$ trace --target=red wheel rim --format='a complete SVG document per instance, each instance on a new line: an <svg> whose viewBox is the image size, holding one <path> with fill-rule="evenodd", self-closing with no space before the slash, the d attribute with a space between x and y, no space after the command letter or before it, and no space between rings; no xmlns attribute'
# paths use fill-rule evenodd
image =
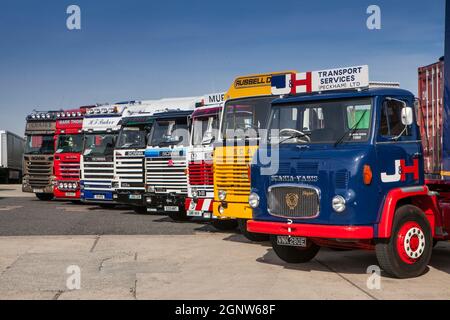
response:
<svg viewBox="0 0 450 320"><path fill-rule="evenodd" d="M402 261L408 264L413 264L417 262L421 257L424 253L426 244L425 235L422 229L418 223L409 221L403 224L397 234L397 238L396 245L398 254Z"/></svg>

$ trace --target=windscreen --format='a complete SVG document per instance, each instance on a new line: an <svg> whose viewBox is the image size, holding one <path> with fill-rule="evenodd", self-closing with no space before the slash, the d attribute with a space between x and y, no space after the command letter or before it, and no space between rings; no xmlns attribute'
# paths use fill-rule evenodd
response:
<svg viewBox="0 0 450 320"><path fill-rule="evenodd" d="M335 143L342 139L342 142L359 142L368 140L371 127L371 122L372 104L371 99L338 100L324 102L304 103L300 103L285 105L277 105L272 109L269 131L269 141L272 143Z"/></svg>
<svg viewBox="0 0 450 320"><path fill-rule="evenodd" d="M162 147L167 146L187 146L189 142L189 134L187 122L186 117L181 119L173 120L159 120L154 123L151 133L151 136L148 143L149 146L158 146Z"/></svg>
<svg viewBox="0 0 450 320"><path fill-rule="evenodd" d="M85 136L84 149L83 155L88 156L109 156L113 154L115 143L116 137L117 139L117 134L113 133L103 133L101 134L88 134Z"/></svg>
<svg viewBox="0 0 450 320"><path fill-rule="evenodd" d="M57 144L56 153L81 153L83 148L83 135L79 134L75 135L61 135L58 137Z"/></svg>
<svg viewBox="0 0 450 320"><path fill-rule="evenodd" d="M247 139L256 138L261 134L260 129L267 129L267 121L271 106L271 102L277 97L271 96L267 97L248 98L232 100L227 102L224 107L224 115L222 125L222 138L227 139Z"/></svg>
<svg viewBox="0 0 450 320"><path fill-rule="evenodd" d="M194 146L201 145L207 145L212 143L216 140L218 132L218 116L216 113L215 115L203 116L197 117L193 119L192 126L192 143Z"/></svg>
<svg viewBox="0 0 450 320"><path fill-rule="evenodd" d="M24 151L25 154L52 154L55 152L54 143L54 136L52 135L28 135Z"/></svg>
<svg viewBox="0 0 450 320"><path fill-rule="evenodd" d="M121 149L133 148L138 149L144 149L146 146L148 131L148 129L142 126L130 126L126 127L122 127L117 140L116 148Z"/></svg>

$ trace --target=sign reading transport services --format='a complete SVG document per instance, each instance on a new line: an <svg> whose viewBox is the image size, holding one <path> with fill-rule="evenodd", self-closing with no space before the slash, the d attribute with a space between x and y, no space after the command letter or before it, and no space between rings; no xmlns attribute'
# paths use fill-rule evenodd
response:
<svg viewBox="0 0 450 320"><path fill-rule="evenodd" d="M369 87L369 69L367 65L358 66L332 69L299 73L294 73L290 75L284 75L273 77L271 86L272 86L272 94L289 94L308 93L325 91L364 88Z"/></svg>

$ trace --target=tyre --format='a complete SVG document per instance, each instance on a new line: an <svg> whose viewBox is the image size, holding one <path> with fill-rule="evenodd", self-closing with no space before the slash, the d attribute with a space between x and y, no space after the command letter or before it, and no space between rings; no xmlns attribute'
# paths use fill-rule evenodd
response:
<svg viewBox="0 0 450 320"><path fill-rule="evenodd" d="M48 201L52 200L54 196L52 195L54 194L42 193L37 193L35 194L38 199L42 201Z"/></svg>
<svg viewBox="0 0 450 320"><path fill-rule="evenodd" d="M237 219L238 221L238 228L242 235L244 235L248 240L256 242L268 241L269 239L269 235L256 233L248 232L247 229L247 220L245 219Z"/></svg>
<svg viewBox="0 0 450 320"><path fill-rule="evenodd" d="M169 212L167 213L170 218L175 221L187 221L191 220L192 217L187 216L187 215L186 211L179 211L177 212Z"/></svg>
<svg viewBox="0 0 450 320"><path fill-rule="evenodd" d="M234 219L214 219L211 221L211 225L218 230L223 231L232 230L237 228L238 224L238 222Z"/></svg>
<svg viewBox="0 0 450 320"><path fill-rule="evenodd" d="M134 206L133 209L136 212L134 213L141 214L146 214L147 212L147 207L138 206Z"/></svg>
<svg viewBox="0 0 450 320"><path fill-rule="evenodd" d="M396 210L392 227L391 238L379 241L376 245L376 255L381 268L389 274L398 278L412 278L422 275L426 269L431 257L433 241L430 225L424 213L418 208L412 205L405 205Z"/></svg>
<svg viewBox="0 0 450 320"><path fill-rule="evenodd" d="M103 204L98 204L101 208L106 209L111 209L115 208L116 205L114 204L109 203L105 203Z"/></svg>
<svg viewBox="0 0 450 320"><path fill-rule="evenodd" d="M308 239L306 243L308 245L305 247L283 246L278 244L276 235L271 235L270 240L274 251L279 258L288 263L303 263L307 262L311 260L316 256L320 249L320 246L316 245L315 243Z"/></svg>

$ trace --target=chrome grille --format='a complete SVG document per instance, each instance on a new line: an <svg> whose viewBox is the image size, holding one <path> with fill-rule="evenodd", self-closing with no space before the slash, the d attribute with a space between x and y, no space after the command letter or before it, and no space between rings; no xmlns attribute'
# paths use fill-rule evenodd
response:
<svg viewBox="0 0 450 320"><path fill-rule="evenodd" d="M80 177L80 165L78 162L72 163L74 162L60 162L59 165L59 169L61 176L62 179L73 179L78 180Z"/></svg>
<svg viewBox="0 0 450 320"><path fill-rule="evenodd" d="M311 218L316 216L319 214L320 206L320 197L319 192L316 188L297 186L276 186L269 188L268 196L268 210L271 215L289 218Z"/></svg>
<svg viewBox="0 0 450 320"><path fill-rule="evenodd" d="M155 188L156 193L169 193L173 192L176 193L187 194L187 187L188 183L186 174L187 164L185 155L180 157L162 157L146 158L146 184Z"/></svg>
<svg viewBox="0 0 450 320"><path fill-rule="evenodd" d="M144 170L143 165L144 159L144 155L140 156L127 156L129 155L121 156L115 155L115 174L119 182L120 182L119 189L123 189L144 190Z"/></svg>
<svg viewBox="0 0 450 320"><path fill-rule="evenodd" d="M85 190L111 190L111 182L113 178L114 172L114 163L109 161L101 162L82 162L82 177Z"/></svg>

